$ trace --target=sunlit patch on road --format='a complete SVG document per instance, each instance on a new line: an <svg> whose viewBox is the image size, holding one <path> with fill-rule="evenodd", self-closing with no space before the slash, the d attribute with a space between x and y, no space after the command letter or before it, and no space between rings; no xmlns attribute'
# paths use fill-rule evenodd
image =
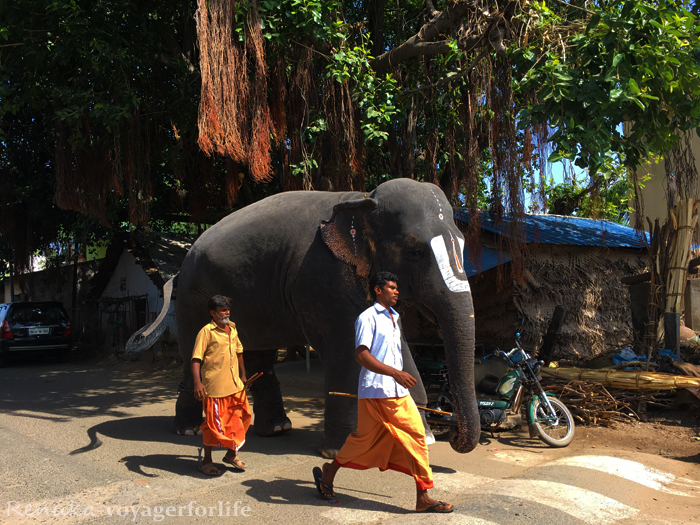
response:
<svg viewBox="0 0 700 525"><path fill-rule="evenodd" d="M631 518L637 514L638 510L615 500L591 491L559 483L537 480L514 480L502 480L481 489L482 493L514 498L520 498L556 509L589 524L606 525L619 520Z"/></svg>
<svg viewBox="0 0 700 525"><path fill-rule="evenodd" d="M579 456L575 457L564 458L548 463L550 465L571 466L591 469L620 477L656 490L675 495L689 497L698 496L698 494L690 494L681 490L680 487L687 487L696 490L700 490L700 483L686 478L679 478L671 474L647 467L641 463L623 459L606 456Z"/></svg>

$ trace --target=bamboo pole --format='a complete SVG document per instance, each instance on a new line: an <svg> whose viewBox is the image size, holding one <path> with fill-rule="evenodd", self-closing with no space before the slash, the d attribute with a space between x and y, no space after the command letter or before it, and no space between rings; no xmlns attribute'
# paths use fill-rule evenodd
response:
<svg viewBox="0 0 700 525"><path fill-rule="evenodd" d="M677 206L670 213L675 231L670 252L666 290L666 304L665 312L672 313L682 313L683 301L687 276L688 264L690 260L691 253L692 235L698 220L697 211L699 202L694 199L680 199Z"/></svg>
<svg viewBox="0 0 700 525"><path fill-rule="evenodd" d="M425 407L417 406L418 409L432 413L447 416L454 416L454 414L449 412L432 409ZM336 392L328 392L328 395L343 397L357 398L357 395L348 393Z"/></svg>
<svg viewBox="0 0 700 525"><path fill-rule="evenodd" d="M246 388L253 382L263 375L263 372L259 372L247 379L248 380L244 383L244 387Z"/></svg>
<svg viewBox="0 0 700 525"><path fill-rule="evenodd" d="M684 376L661 373L641 371L631 371L608 369L585 369L570 367L562 368L542 368L541 373L555 377L571 380L576 380L607 385L613 388L635 390L664 390L682 388L700 388L700 377Z"/></svg>

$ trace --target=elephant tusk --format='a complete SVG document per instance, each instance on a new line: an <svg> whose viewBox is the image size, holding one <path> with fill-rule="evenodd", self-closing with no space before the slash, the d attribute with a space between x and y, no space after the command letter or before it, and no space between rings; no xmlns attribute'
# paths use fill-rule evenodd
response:
<svg viewBox="0 0 700 525"><path fill-rule="evenodd" d="M447 416L454 416L454 413L432 409L416 405L418 409L429 412ZM357 398L357 395L353 394L338 392L328 392L328 395L343 397Z"/></svg>
<svg viewBox="0 0 700 525"><path fill-rule="evenodd" d="M436 236L430 242L438 267L445 283L450 291L455 292L469 292L470 288L468 280L463 280L456 277L452 268L447 251L446 244L442 236Z"/></svg>

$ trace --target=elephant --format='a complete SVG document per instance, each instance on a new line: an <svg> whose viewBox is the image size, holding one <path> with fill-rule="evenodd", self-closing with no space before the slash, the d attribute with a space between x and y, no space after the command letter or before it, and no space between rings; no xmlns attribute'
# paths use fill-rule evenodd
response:
<svg viewBox="0 0 700 525"><path fill-rule="evenodd" d="M206 301L215 293L231 298L231 315L244 348L246 374L265 373L249 387L254 401L254 430L259 435L274 435L291 429L273 367L278 348L309 344L317 351L323 365L326 391L356 393L360 366L355 360L354 323L358 315L371 305L367 279L375 272L386 270L398 275L399 300L413 306L441 327L457 423L450 437L451 448L463 454L474 449L480 438L480 427L474 387L474 318L471 291L463 266L464 238L454 223L451 205L437 185L406 179L395 179L383 183L370 193L350 192L294 191L273 195L230 214L204 232L191 247L178 273L176 309L179 347L184 363L184 388L177 399L175 425L179 434L199 427L203 407L192 395L193 384L189 358L198 331L210 320ZM356 424L357 401L326 394L321 454L332 459ZM404 369L419 381L410 391L417 405L426 405L426 394L405 339L402 343Z"/></svg>

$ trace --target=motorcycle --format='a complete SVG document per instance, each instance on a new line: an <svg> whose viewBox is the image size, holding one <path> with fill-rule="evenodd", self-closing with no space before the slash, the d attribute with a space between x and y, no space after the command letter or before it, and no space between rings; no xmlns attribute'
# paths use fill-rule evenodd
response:
<svg viewBox="0 0 700 525"><path fill-rule="evenodd" d="M521 335L516 332L515 347L509 353L497 349L475 365L475 386L482 430L493 431L519 425L522 420L521 413L524 409L531 439L537 437L552 447L564 447L570 444L574 437L575 429L573 418L565 405L551 394L546 393L540 383L539 371L544 362L535 359L522 349L519 340ZM417 359L416 364L426 389L429 408L452 413L452 417L427 414L427 420L435 437L448 433L456 423L449 384L449 375L444 363Z"/></svg>

